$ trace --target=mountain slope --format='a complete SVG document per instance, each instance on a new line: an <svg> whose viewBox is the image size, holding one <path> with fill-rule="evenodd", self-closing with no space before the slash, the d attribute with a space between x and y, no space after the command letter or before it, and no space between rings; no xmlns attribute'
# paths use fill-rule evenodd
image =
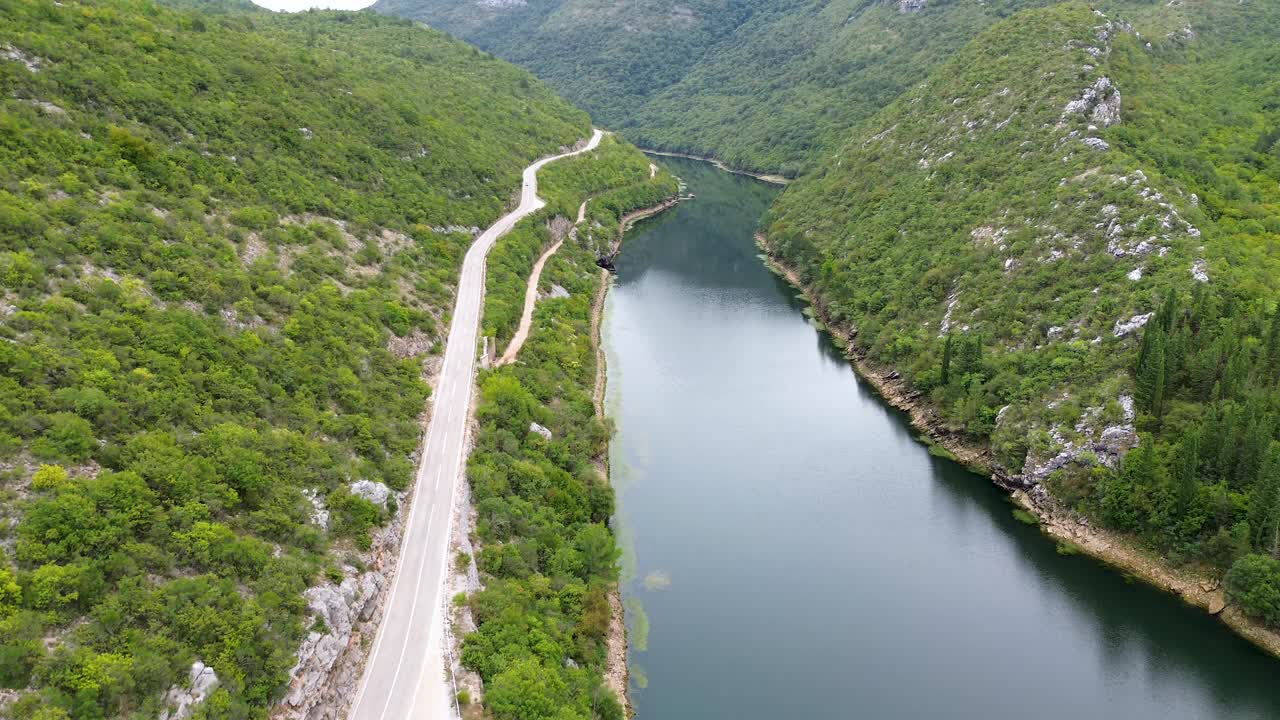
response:
<svg viewBox="0 0 1280 720"><path fill-rule="evenodd" d="M529 68L602 121L617 125L657 90L677 82L708 48L731 32L761 0L695 0L691 2L653 0L637 3L606 3L595 0L476 1L470 0L386 0L373 6L379 12L416 19L449 32Z"/></svg>
<svg viewBox="0 0 1280 720"><path fill-rule="evenodd" d="M837 0L829 2L764 3L734 34L714 47L677 83L655 94L620 126L629 138L642 145L694 153L711 153L735 166L776 170L793 177L812 165L812 160L837 143L844 133L893 100L989 25L1019 8L1046 4L1035 0L1002 0L980 3L957 0L933 0L914 11L904 12L902 3L879 0Z"/></svg>
<svg viewBox="0 0 1280 720"><path fill-rule="evenodd" d="M1280 180L1277 9L1273 4L1205 0L1177 4L1117 3L1109 17L1076 2L1019 13L980 35L957 56L850 135L835 153L785 192L766 219L769 248L821 296L832 322L856 330L856 345L869 361L898 369L908 390L939 411L944 429L990 445L994 464L1007 481L1137 536L1175 561L1225 568L1266 545L1280 524L1280 456L1272 451L1280 421L1280 325L1271 320L1277 294L1275 264L1280 245ZM1233 597L1280 579L1280 570L1251 562Z"/></svg>
<svg viewBox="0 0 1280 720"><path fill-rule="evenodd" d="M603 123L641 144L661 149L714 155L737 167L795 174L809 166L812 156L916 82L985 27L1020 8L1045 4L1045 0L996 0L979 4L968 0L893 1L889 0L752 0L681 2L658 0L618 4L592 0L536 0L532 2L477 2L473 0L378 0L375 10L424 21L527 67Z"/></svg>
<svg viewBox="0 0 1280 720"><path fill-rule="evenodd" d="M395 493L409 483L425 399L424 360L438 350L457 269L474 225L485 225L504 209L529 161L589 135L589 119L524 72L439 33L371 14L315 13L291 16L223 8L213 15L132 1L0 0L6 27L0 42L0 447L3 458L0 552L0 687L0 713L16 718L152 717L191 698L182 688L197 679L202 717L263 717L282 692L303 640L340 637L324 600L375 577L368 548L388 535L374 530L396 514Z"/></svg>

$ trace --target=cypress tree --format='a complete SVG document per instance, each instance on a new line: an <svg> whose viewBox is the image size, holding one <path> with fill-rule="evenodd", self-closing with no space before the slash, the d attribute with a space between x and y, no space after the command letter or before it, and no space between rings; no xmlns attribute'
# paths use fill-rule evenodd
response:
<svg viewBox="0 0 1280 720"><path fill-rule="evenodd" d="M1162 330L1158 326L1144 333L1144 343L1135 375L1136 399L1140 408L1158 419L1162 415L1165 391L1165 340Z"/></svg>
<svg viewBox="0 0 1280 720"><path fill-rule="evenodd" d="M1249 421L1239 453L1239 459L1235 468L1235 483L1237 487L1247 487L1258 481L1270 443L1271 432L1270 425L1266 418L1255 415Z"/></svg>
<svg viewBox="0 0 1280 720"><path fill-rule="evenodd" d="M1278 305L1276 311L1273 313L1268 334L1267 351L1267 359L1269 371L1273 380L1280 379L1280 305Z"/></svg>
<svg viewBox="0 0 1280 720"><path fill-rule="evenodd" d="M1167 334L1171 333L1177 323L1178 304L1175 293L1171 292L1166 296L1165 300L1157 314L1156 321L1162 330Z"/></svg>
<svg viewBox="0 0 1280 720"><path fill-rule="evenodd" d="M1250 495L1250 503L1247 519L1251 532L1254 547L1267 547L1274 555L1277 548L1276 536L1280 528L1280 489L1280 445L1272 443L1266 464L1259 482Z"/></svg>
<svg viewBox="0 0 1280 720"><path fill-rule="evenodd" d="M1180 510L1185 513L1189 509L1195 498L1199 481L1198 472L1201 453L1200 432L1199 427L1192 427L1185 432L1179 444L1175 460L1174 475L1175 490Z"/></svg>

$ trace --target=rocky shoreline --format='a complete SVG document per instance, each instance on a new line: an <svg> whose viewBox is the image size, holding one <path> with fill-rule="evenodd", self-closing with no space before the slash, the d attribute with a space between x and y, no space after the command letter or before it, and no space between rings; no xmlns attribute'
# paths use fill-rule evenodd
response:
<svg viewBox="0 0 1280 720"><path fill-rule="evenodd" d="M996 485L1009 492L1014 503L1037 517L1044 534L1126 574L1179 597L1189 604L1217 617L1232 630L1275 657L1280 658L1280 634L1244 614L1239 608L1228 605L1220 578L1174 567L1144 548L1132 537L1096 527L1070 510L1061 507L1046 493L1028 493L1022 483L997 466L987 445L948 427L934 406L921 393L909 389L897 371L870 360L855 342L856 331L851 328L832 324L821 297L802 281L797 272L773 254L764 235L757 232L756 240L766 257L768 267L805 295L818 318L832 335L845 344L847 357L861 378L870 384L885 401L910 417L911 425L970 469L991 478Z"/></svg>
<svg viewBox="0 0 1280 720"><path fill-rule="evenodd" d="M673 207L679 203L680 199L678 195L667 199L655 205L626 213L620 218L618 233L610 248L610 257L615 256L619 250L625 232L640 220L657 215Z"/></svg>

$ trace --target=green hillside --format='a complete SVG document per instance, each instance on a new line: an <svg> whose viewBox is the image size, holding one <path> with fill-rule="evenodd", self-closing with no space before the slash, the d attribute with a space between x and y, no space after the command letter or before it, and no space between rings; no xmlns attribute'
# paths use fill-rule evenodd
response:
<svg viewBox="0 0 1280 720"><path fill-rule="evenodd" d="M899 369L908 386L940 410L945 425L980 443L989 437L995 461L1014 482L1049 490L1058 500L1112 527L1133 532L1175 561L1226 568L1256 550L1274 551L1280 531L1280 373L1280 324L1274 323L1280 246L1280 29L1280 6L1228 0L1171 4L1129 3L1104 16L1077 2L1020 13L993 27L853 134L813 173L784 192L766 220L771 249L819 292L834 322L857 330L856 343L871 361ZM1246 599L1252 588L1280 587L1276 565L1250 558L1232 588L1243 605L1277 623L1276 597Z"/></svg>
<svg viewBox="0 0 1280 720"><path fill-rule="evenodd" d="M374 5L376 11L423 21L527 67L601 121L616 127L656 92L675 83L712 46L750 16L751 8L761 0L693 0L689 2L658 0L630 3L608 3L597 0L496 0L384 0Z"/></svg>
<svg viewBox="0 0 1280 720"><path fill-rule="evenodd" d="M353 491L357 480L407 487L428 388L421 376L425 354L438 353L459 264L474 227L494 220L513 197L526 163L589 135L589 120L525 72L439 33L373 14L312 13L290 16L230 9L207 15L136 0L0 0L0 353L0 688L0 715L16 718L156 718L168 687L184 684L197 658L216 670L219 687L201 706L199 717L260 718L280 695L303 636L328 629L306 623L305 588L350 577L376 529L394 512Z"/></svg>
<svg viewBox="0 0 1280 720"><path fill-rule="evenodd" d="M990 24L1021 8L1046 4L1047 0L929 0L913 10L910 3L893 0L756 0L671 2L656 0L618 4L594 0L552 0L475 2L471 0L378 0L375 10L421 20L527 67L604 124L643 146L716 156L737 167L794 174L810 166L813 157L836 142L842 133L884 106Z"/></svg>
<svg viewBox="0 0 1280 720"><path fill-rule="evenodd" d="M715 46L679 82L655 94L620 125L630 139L643 146L717 156L733 166L774 171L793 176L813 166L813 161L838 143L845 133L916 83L986 27L1019 8L1047 4L1039 0L996 0L981 3L962 0L931 0L917 12L901 12L900 3L881 0L837 0L822 2L763 3L730 37Z"/></svg>

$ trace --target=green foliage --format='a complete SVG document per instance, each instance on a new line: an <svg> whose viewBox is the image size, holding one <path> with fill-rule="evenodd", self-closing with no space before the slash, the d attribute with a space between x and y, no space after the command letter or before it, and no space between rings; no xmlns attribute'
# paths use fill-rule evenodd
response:
<svg viewBox="0 0 1280 720"><path fill-rule="evenodd" d="M391 513L349 493L349 482L365 477L401 490L409 483L427 389L417 360L392 353L400 337L439 338L469 234L455 228L486 224L501 212L527 163L587 135L589 120L521 71L435 31L367 13L313 12L290 16L202 1L177 8L127 0L60 4L37 0L3 0L7 44L39 62L38 73L11 59L0 59L0 278L5 304L0 334L0 455L17 470L5 494L30 489L12 508L14 557L0 559L0 686L31 690L6 709L13 718L157 717L164 690L184 680L196 658L215 668L222 684L199 711L209 717L262 717L281 691L306 628L303 590L335 574L335 548L348 557ZM328 531L311 522L313 498L329 507Z"/></svg>
<svg viewBox="0 0 1280 720"><path fill-rule="evenodd" d="M45 490L54 490L66 483L68 476L67 472L63 467L56 465L41 465L33 475L31 481L31 488L38 491Z"/></svg>
<svg viewBox="0 0 1280 720"><path fill-rule="evenodd" d="M666 170L660 170L651 178L650 160L633 147L625 144L611 135L605 137L595 151L552 163L539 171L539 194L548 201L545 208L518 223L492 250L486 262L486 290L483 325L485 335L496 338L499 352L507 346L518 325L522 314L528 277L537 258L556 241L567 237L584 200L586 204L584 220L572 232L579 245L598 256L609 255L620 230L620 221L625 212L654 205L676 194L678 181ZM540 287L549 288L551 284L544 280Z"/></svg>
<svg viewBox="0 0 1280 720"><path fill-rule="evenodd" d="M611 427L596 416L592 397L596 360L591 334L592 303L602 278L594 265L601 238L592 238L587 219L543 268L543 283L564 286L570 297L542 298L536 307L531 333L516 362L481 376L480 429L468 467L482 549L476 558L486 588L468 599L479 629L464 639L462 662L485 678L485 709L501 719L623 718L620 706L601 680L611 613L607 593L617 585L619 552L607 524L613 512L613 491L595 466L606 450ZM650 180L648 161L633 149L608 139L597 152L549 165L540 175L540 188L549 201L548 212L521 223L544 229L551 212L573 212L590 195L589 209L602 197L612 198L587 216L611 221L610 242L623 212L675 193L675 181L665 172ZM495 308L523 303L526 274L541 245L525 243L538 234L518 226L493 249L495 256L520 257L496 282L491 259L484 324L493 328ZM552 431L550 441L529 429L534 421ZM498 327L513 328L509 317Z"/></svg>
<svg viewBox="0 0 1280 720"><path fill-rule="evenodd" d="M1171 297L1147 325L1133 370L1142 424L1153 431L1143 435L1141 445L1128 453L1118 471L1104 473L1086 504L1108 525L1140 534L1151 545L1177 559L1226 567L1248 553L1280 553L1280 385L1273 374L1267 348L1274 325L1265 314L1241 313L1233 301L1223 301L1217 293L1199 288L1185 306ZM1162 405L1156 403L1157 394L1142 391L1144 383L1153 384L1162 393ZM1153 363L1161 370L1156 382L1145 377Z"/></svg>
<svg viewBox="0 0 1280 720"><path fill-rule="evenodd" d="M413 18L455 34L530 69L600 121L643 146L715 156L734 166L794 175L812 166L814 159L839 146L845 132L893 100L985 28L1019 8L1047 4L1050 0L997 0L980 3L931 1L920 13L900 13L896 2L857 0L815 3L798 0L747 0L728 4L699 0L674 4L649 0L618 5L598 0L554 0L498 9L459 0L380 0L374 7L381 12Z"/></svg>
<svg viewBox="0 0 1280 720"><path fill-rule="evenodd" d="M1240 558L1225 576L1225 583L1229 599L1240 606L1245 612L1264 621L1273 626L1280 626L1280 561L1270 556L1252 554Z"/></svg>
<svg viewBox="0 0 1280 720"><path fill-rule="evenodd" d="M898 368L912 386L935 402L953 426L992 441L998 462L1019 469L1027 455L1049 449L1042 435L1050 426L1075 426L1084 407L1102 408L1104 422L1119 423L1116 395L1134 392L1144 429L1156 430L1172 410L1169 364L1183 362L1185 338L1151 335L1138 347L1119 326L1176 295L1189 295L1193 267L1210 268L1213 281L1242 294L1234 314L1261 312L1275 291L1252 278L1253 267L1269 267L1272 243L1243 238L1193 194L1206 197L1256 144L1253 129L1275 123L1277 85L1255 77L1260 56L1272 51L1265 34L1243 30L1276 26L1262 18L1273 10L1213 1L1195 9L1118 3L1117 13L1132 9L1141 37L1073 2L1019 13L984 33L931 76L850 135L841 150L785 192L767 218L770 248L822 294L832 320L857 330L856 342L872 359ZM1122 122L1108 129L1068 108L1087 88L1102 87L1102 76L1123 89ZM1177 108L1181 131L1195 136L1218 132L1221 145L1195 144L1197 159L1171 148L1161 130ZM1256 193L1234 192L1241 202L1265 202L1277 175L1273 160L1256 155L1249 162ZM1147 44L1157 28L1180 28L1187 22L1213 27L1215 45L1191 50L1176 32ZM1248 376L1238 357L1222 381L1236 385ZM1112 143L1110 150L1095 150L1079 140L1091 134ZM1204 100L1190 89L1201 85L1227 88ZM1225 102L1239 122L1216 119ZM1100 43L1113 46L1096 57L1088 49Z"/></svg>
<svg viewBox="0 0 1280 720"><path fill-rule="evenodd" d="M1114 212L1119 222L1136 223L1146 211L1139 190L1117 181L1134 162L1114 150L1103 154L1076 139L1090 130L1084 117L1064 116L1064 107L1108 69L1087 52L1102 21L1083 5L1067 4L1018 13L985 33L847 138L840 151L783 193L765 220L770 248L823 296L830 320L857 330L856 344L874 360L896 367L914 388L934 401L953 425L979 437L995 434L999 460L1017 468L1027 452L1027 422L1008 422L996 433L1000 409L1012 406L1008 421L1027 415L1042 418L1046 396L1068 389L1083 402L1101 400L1125 369L1127 340L1112 333L1117 318L1129 319L1163 284L1189 285L1193 242L1185 225L1172 232L1164 255L1147 259L1141 284L1125 277L1133 261L1108 251L1109 238L1094 227Z"/></svg>

